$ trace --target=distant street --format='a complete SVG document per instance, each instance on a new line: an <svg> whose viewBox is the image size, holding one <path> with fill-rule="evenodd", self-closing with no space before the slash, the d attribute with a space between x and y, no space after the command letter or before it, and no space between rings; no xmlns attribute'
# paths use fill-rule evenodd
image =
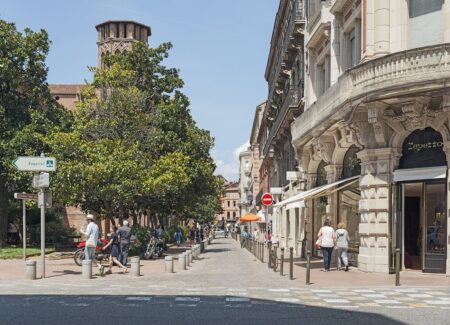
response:
<svg viewBox="0 0 450 325"><path fill-rule="evenodd" d="M89 318L89 323L134 324L250 324L254 323L263 324L329 324L331 318L334 324L444 324L450 315L450 292L447 287L394 287L378 286L350 287L304 286L300 280L291 281L270 270L230 238L218 238L207 249L206 253L187 270L173 274L155 273L136 278L120 274L83 281L79 276L57 277L33 281L10 281L0 280L0 306L1 324L60 324L63 318L65 324L79 324ZM331 272L329 276L338 275L337 272Z"/></svg>

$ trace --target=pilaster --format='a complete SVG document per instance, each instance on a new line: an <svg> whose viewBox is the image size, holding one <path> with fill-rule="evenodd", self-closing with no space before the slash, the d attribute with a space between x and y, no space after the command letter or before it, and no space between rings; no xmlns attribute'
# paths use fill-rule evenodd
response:
<svg viewBox="0 0 450 325"><path fill-rule="evenodd" d="M375 55L382 55L386 54L390 52L390 0L376 0L374 4L374 45Z"/></svg>
<svg viewBox="0 0 450 325"><path fill-rule="evenodd" d="M360 237L360 243L358 261L358 268L363 271L389 273L389 206L390 184L393 150L392 148L381 148L379 149L365 149L357 154L358 158L361 159L361 168L362 168L360 181L361 197L359 205L360 217L359 231Z"/></svg>

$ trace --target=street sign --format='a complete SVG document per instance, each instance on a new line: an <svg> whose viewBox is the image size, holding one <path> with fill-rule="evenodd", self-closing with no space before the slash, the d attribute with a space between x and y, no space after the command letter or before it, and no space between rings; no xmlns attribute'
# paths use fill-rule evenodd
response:
<svg viewBox="0 0 450 325"><path fill-rule="evenodd" d="M38 207L52 208L52 193L49 188L45 190L39 192L38 199Z"/></svg>
<svg viewBox="0 0 450 325"><path fill-rule="evenodd" d="M52 157L43 157L25 156L21 156L13 161L13 165L17 170L22 171L39 171L43 172L50 171L56 171L56 158Z"/></svg>
<svg viewBox="0 0 450 325"><path fill-rule="evenodd" d="M272 205L273 202L273 198L271 194L270 193L267 193L263 194L263 195L261 200L263 204L267 206Z"/></svg>
<svg viewBox="0 0 450 325"><path fill-rule="evenodd" d="M38 196L37 194L23 193L14 193L14 197L15 199L24 200L33 200L37 201L38 200Z"/></svg>
<svg viewBox="0 0 450 325"><path fill-rule="evenodd" d="M50 180L49 173L40 173L39 175L35 175L33 178L33 182L32 186L36 188L48 188L50 185Z"/></svg>

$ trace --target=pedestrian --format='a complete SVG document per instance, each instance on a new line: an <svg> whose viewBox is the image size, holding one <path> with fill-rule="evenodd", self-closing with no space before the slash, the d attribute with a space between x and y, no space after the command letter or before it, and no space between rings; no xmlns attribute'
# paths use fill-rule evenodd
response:
<svg viewBox="0 0 450 325"><path fill-rule="evenodd" d="M192 226L190 230L190 235L189 235L191 247L192 246L195 244L195 228Z"/></svg>
<svg viewBox="0 0 450 325"><path fill-rule="evenodd" d="M323 258L324 271L327 272L330 270L331 257L333 249L335 245L336 236L334 230L331 226L331 220L326 219L324 223L323 227L321 227L318 233L318 239L316 245L320 246L322 252Z"/></svg>
<svg viewBox="0 0 450 325"><path fill-rule="evenodd" d="M198 227L196 227L195 230L195 238L197 243L200 243L201 241L200 235L200 231Z"/></svg>
<svg viewBox="0 0 450 325"><path fill-rule="evenodd" d="M177 247L179 247L182 239L182 233L180 228L177 228L175 232L175 239Z"/></svg>
<svg viewBox="0 0 450 325"><path fill-rule="evenodd" d="M99 230L98 225L95 223L93 214L87 214L86 219L88 223L87 227L85 232L81 227L80 232L86 236L85 251L85 260L90 260L94 262L97 266L99 270L99 274L102 276L104 272L104 266L99 263L95 258L95 253L96 249L99 239Z"/></svg>
<svg viewBox="0 0 450 325"><path fill-rule="evenodd" d="M270 242L271 242L271 234L270 230L267 230L267 231L264 236L264 239L266 244Z"/></svg>
<svg viewBox="0 0 450 325"><path fill-rule="evenodd" d="M348 271L348 266L349 268L348 261L347 253L348 251L348 245L350 241L350 239L345 223L342 222L338 224L338 228L336 232L336 246L337 266L337 270L341 270L341 262L345 267L345 271Z"/></svg>
<svg viewBox="0 0 450 325"><path fill-rule="evenodd" d="M256 242L259 238L259 233L256 227L255 229L254 227L253 238Z"/></svg>
<svg viewBox="0 0 450 325"><path fill-rule="evenodd" d="M120 250L120 254L119 261L125 266L127 266L127 260L129 251L129 247L131 236L131 228L128 226L129 224L127 220L123 220L123 226L118 229L117 231L119 239Z"/></svg>
<svg viewBox="0 0 450 325"><path fill-rule="evenodd" d="M200 238L202 242L204 239L204 231L202 226L200 226Z"/></svg>
<svg viewBox="0 0 450 325"><path fill-rule="evenodd" d="M105 245L102 249L103 251L107 249L109 247L111 247L110 252L109 264L108 271L105 273L112 273L112 267L114 263L118 266L122 268L125 274L126 272L127 274L128 268L121 263L118 259L120 256L120 249L119 236L117 232L118 229L117 226L113 226L113 231L111 234L110 240L107 245Z"/></svg>

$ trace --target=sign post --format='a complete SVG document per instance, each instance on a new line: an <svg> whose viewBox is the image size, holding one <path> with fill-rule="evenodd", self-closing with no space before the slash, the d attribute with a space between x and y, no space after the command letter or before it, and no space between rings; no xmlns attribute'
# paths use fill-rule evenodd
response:
<svg viewBox="0 0 450 325"><path fill-rule="evenodd" d="M264 193L262 196L261 201L265 207L265 215L267 226L267 230L265 231L269 231L269 224L268 207L273 204L273 196L269 193ZM269 264L270 262L270 246L268 246L269 253ZM272 229L270 229L271 233L270 235L272 236Z"/></svg>
<svg viewBox="0 0 450 325"><path fill-rule="evenodd" d="M35 194L21 193L15 193L13 198L17 199L22 200L23 216L23 231L22 235L23 247L23 255L24 261L26 258L26 230L26 200L37 200L37 195Z"/></svg>
<svg viewBox="0 0 450 325"><path fill-rule="evenodd" d="M45 194L45 189L50 186L50 178L47 172L56 171L56 158L50 157L45 157L43 153L39 157L31 156L22 156L15 159L12 163L15 168L20 171L42 172L38 175L34 176L33 181L33 187L38 188L40 191L38 197L38 205L41 210L40 216L41 226L41 277L45 279L45 209L46 205Z"/></svg>

